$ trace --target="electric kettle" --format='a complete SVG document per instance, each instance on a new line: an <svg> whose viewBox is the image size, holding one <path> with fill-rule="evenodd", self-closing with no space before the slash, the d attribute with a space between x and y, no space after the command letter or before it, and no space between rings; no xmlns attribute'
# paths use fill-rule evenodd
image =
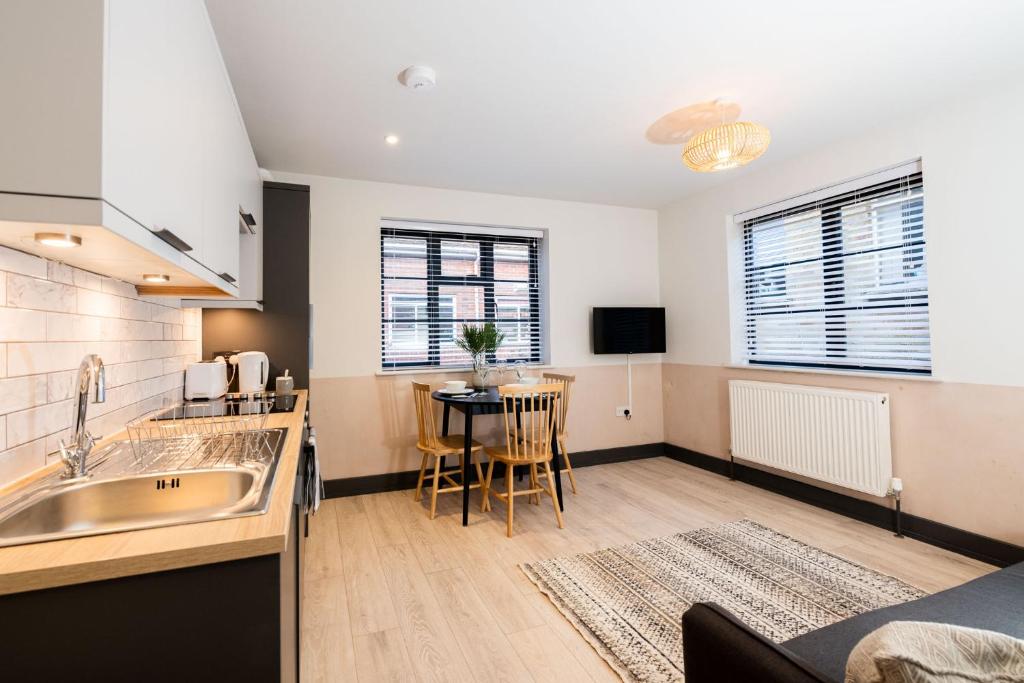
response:
<svg viewBox="0 0 1024 683"><path fill-rule="evenodd" d="M265 391L269 373L269 361L266 353L258 351L246 351L236 355L239 382L238 387L239 392L244 394Z"/></svg>

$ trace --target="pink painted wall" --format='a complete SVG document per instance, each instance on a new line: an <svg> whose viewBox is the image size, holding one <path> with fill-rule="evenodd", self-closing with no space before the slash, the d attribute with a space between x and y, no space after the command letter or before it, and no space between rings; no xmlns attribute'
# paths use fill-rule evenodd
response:
<svg viewBox="0 0 1024 683"><path fill-rule="evenodd" d="M469 379L469 373L427 373L336 378L312 378L311 383L311 423L317 427L324 478L342 478L418 469L421 457L415 448L417 435L411 387L413 379L439 386L447 379ZM568 422L569 452L663 442L662 375L659 364L640 364L633 367L634 397L634 417L629 421L614 416L615 406L626 404L627 391L625 365L616 365L552 368L551 372L574 374L577 378L572 396ZM474 420L474 437L489 445L498 445L504 437L499 422L500 416L480 416ZM453 412L452 431L462 431L462 415ZM435 418L440 425L441 407L438 403ZM539 376L543 370L531 369L530 374Z"/></svg>
<svg viewBox="0 0 1024 683"><path fill-rule="evenodd" d="M1024 546L1024 447L1019 426L1024 418L1024 388L895 378L882 378L738 369L726 367L669 363L661 365L665 412L665 441L713 456L728 458L729 438L728 379L742 379L889 393L891 398L891 427L894 474L904 479L903 510L921 517ZM864 499L880 502L878 498L863 495ZM853 492L837 489L849 496Z"/></svg>

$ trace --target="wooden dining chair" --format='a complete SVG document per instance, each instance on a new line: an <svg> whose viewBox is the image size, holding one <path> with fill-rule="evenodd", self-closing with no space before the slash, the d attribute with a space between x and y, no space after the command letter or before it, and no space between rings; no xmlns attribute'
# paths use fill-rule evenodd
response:
<svg viewBox="0 0 1024 683"><path fill-rule="evenodd" d="M577 494L577 487L572 469L569 453L566 446L567 438L566 423L575 376L552 373L543 373L543 378L552 383L562 383L563 391L556 422L556 434L559 451L564 467L562 471L567 472L573 494Z"/></svg>
<svg viewBox="0 0 1024 683"><path fill-rule="evenodd" d="M421 466L414 496L415 501L422 500L422 488L426 475L428 460L433 457L433 471L429 519L435 519L437 496L441 493L461 492L464 485L452 478L451 471L441 471L442 460L444 456L458 456L460 472L464 455L464 436L460 434L438 435L433 410L433 400L431 396L431 387L427 384L412 382L417 417L418 433L417 449L422 453ZM469 485L471 489L480 488L484 479L478 455L484 446L475 440L471 443L470 464L475 465L478 483ZM442 479L448 486L440 486ZM482 511L487 507L482 504Z"/></svg>
<svg viewBox="0 0 1024 683"><path fill-rule="evenodd" d="M550 464L552 457L551 444L563 389L562 384L548 384L503 386L498 388L503 407L505 432L505 447L485 447L489 460L483 491L483 509L490 510L489 498L495 462L506 464L506 492L495 492L495 496L505 501L507 508L507 536L511 537L513 533L514 507L515 497L528 495L540 502L540 494L545 493L551 496L559 529L564 527ZM514 471L515 467L528 467L530 475L530 487L517 492L514 487ZM538 466L542 467L546 486L541 483Z"/></svg>

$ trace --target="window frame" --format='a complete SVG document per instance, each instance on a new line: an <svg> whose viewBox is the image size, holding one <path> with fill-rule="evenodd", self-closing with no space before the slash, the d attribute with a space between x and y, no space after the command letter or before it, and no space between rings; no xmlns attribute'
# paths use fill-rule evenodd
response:
<svg viewBox="0 0 1024 683"><path fill-rule="evenodd" d="M495 293L496 285L508 283L526 285L528 292L529 322L532 330L528 355L506 359L510 363L521 361L538 364L543 360L543 332L541 328L541 290L540 269L541 247L539 237L501 234L474 233L469 225L465 232L387 227L383 224L380 229L380 313L381 317L380 352L381 368L383 372L416 369L438 370L463 369L468 365L446 365L441 363L441 339L436 331L440 323L451 323L454 330L463 324L499 323ZM396 322L410 322L386 317L384 286L387 280L409 280L426 282L427 319L413 321L428 324L427 361L386 361L387 326ZM389 238L400 238L426 240L426 277L412 276L385 276L385 241ZM482 287L484 294L484 318L455 317L440 319L440 304L440 287L449 286ZM479 246L479 270L477 275L442 275L441 243L449 241L476 242ZM521 244L527 246L528 280L507 280L495 278L494 246L500 244ZM496 363L496 354L488 353L488 362Z"/></svg>
<svg viewBox="0 0 1024 683"><path fill-rule="evenodd" d="M788 368L846 373L879 373L901 376L930 377L934 373L930 353L927 367L842 363L840 359L845 358L848 338L847 313L864 307L847 303L847 298L857 292L848 290L845 283L845 259L852 256L898 249L903 252L900 261L903 278L927 268L927 243L925 221L921 218L921 235L915 239L906 240L896 247L879 247L846 251L843 218L844 208L883 198L894 181L877 181L867 177L855 192L838 192L814 200L789 204L786 208L736 220L740 241L740 280L742 289L742 342L744 365L754 368ZM799 313L791 310L767 311L762 307L754 313L757 295L748 285L754 260L754 232L758 226L783 217L813 211L819 211L821 257L792 261L782 260L756 267L765 271L798 264L805 261L820 261L822 265L821 283L823 296L830 301L829 306L809 307L806 312L821 311L825 322L823 359L837 359L829 363L788 359L761 360L756 358L757 334L752 331L752 321L764 316ZM887 305L870 306L871 310L921 308L930 309L930 287L926 287L923 294L914 296L915 302L900 301ZM924 181L921 169L917 168L896 179L907 181L907 187L921 187L921 197L915 200L923 213L924 197ZM905 203L901 208L906 222L907 208ZM785 281L783 277L781 293L785 294ZM879 282L877 288L881 289L885 283Z"/></svg>

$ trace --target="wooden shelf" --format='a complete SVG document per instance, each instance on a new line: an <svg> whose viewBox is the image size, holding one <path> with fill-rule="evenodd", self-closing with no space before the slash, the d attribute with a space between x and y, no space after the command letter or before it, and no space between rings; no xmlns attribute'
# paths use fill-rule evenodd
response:
<svg viewBox="0 0 1024 683"><path fill-rule="evenodd" d="M136 285L139 295L150 296L163 296L185 298L223 298L228 299L235 298L215 287L193 286L155 285Z"/></svg>

